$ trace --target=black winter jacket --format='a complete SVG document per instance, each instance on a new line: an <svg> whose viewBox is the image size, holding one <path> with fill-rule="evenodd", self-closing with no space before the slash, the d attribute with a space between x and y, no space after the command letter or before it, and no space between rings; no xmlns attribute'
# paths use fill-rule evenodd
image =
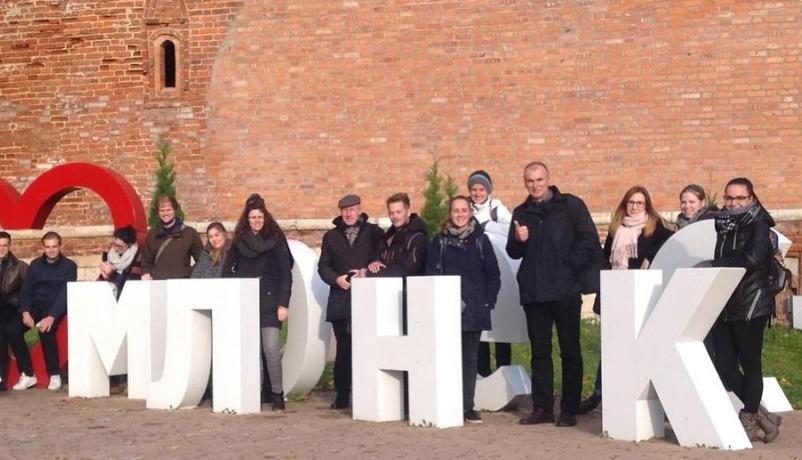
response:
<svg viewBox="0 0 802 460"><path fill-rule="evenodd" d="M774 297L769 284L769 265L773 256L773 250L770 239L770 228L774 226L775 222L765 209L761 208L751 223L724 235L718 234L712 267L745 267L746 272L728 301L720 317L724 322L737 321L746 321L771 315L774 308Z"/></svg>
<svg viewBox="0 0 802 460"><path fill-rule="evenodd" d="M47 312L45 316L53 316L55 320L59 320L67 311L67 282L77 281L77 265L70 259L62 255L53 263L48 262L45 255L32 260L25 278L21 292L19 312L30 312L34 309L45 309Z"/></svg>
<svg viewBox="0 0 802 460"><path fill-rule="evenodd" d="M292 284L292 269L294 262L284 235L276 235L270 239L268 249L254 257L247 257L241 253L236 242L231 245L223 264L222 277L227 278L259 278L260 327L273 327L280 328L282 323L278 319L277 312L279 306L289 307Z"/></svg>
<svg viewBox="0 0 802 460"><path fill-rule="evenodd" d="M429 246L426 264L426 275L455 275L461 277L462 331L479 331L491 329L491 319L490 310L494 308L501 285L499 267L489 238L485 235L481 226L477 221L474 231L464 240L448 233L441 233L436 236Z"/></svg>
<svg viewBox="0 0 802 460"><path fill-rule="evenodd" d="M666 228L663 224L662 220L658 220L654 233L649 237L645 237L642 233L638 238L637 244L638 248L638 257L628 261L629 269L639 269L642 267L644 260L648 260L650 264L664 243L672 236L674 232ZM611 269L611 265L610 258L614 236L608 233L604 245L603 254L604 256L602 269L607 270ZM596 314L600 314L600 295L598 293L594 302L593 310Z"/></svg>
<svg viewBox="0 0 802 460"><path fill-rule="evenodd" d="M387 267L373 276L388 277L402 277L420 275L425 272L425 261L428 244L426 225L418 215L413 213L408 224L398 229L392 226L387 230L379 245L378 251L374 259L383 263Z"/></svg>
<svg viewBox="0 0 802 460"><path fill-rule="evenodd" d="M582 289L580 278L582 274L593 267L601 250L597 229L584 202L579 198L570 194L563 194L555 186L551 186L552 198L546 202L536 203L529 197L513 211L513 222L528 226L530 236L526 242L520 243L516 240L515 225L511 225L506 248L508 255L514 259L523 259L517 274L521 305L561 300L570 295L578 295Z"/></svg>
<svg viewBox="0 0 802 460"><path fill-rule="evenodd" d="M23 283L28 267L27 263L18 259L13 253L9 252L6 258L0 267L0 308L11 308L16 311L18 309L20 300L20 294Z"/></svg>
<svg viewBox="0 0 802 460"><path fill-rule="evenodd" d="M349 243L345 234L346 226L340 216L333 220L335 227L324 234L318 266L318 272L322 280L330 286L326 317L326 321L351 320L351 290L342 290L335 280L341 275L348 274L350 270L358 270L366 267L373 259L384 232L378 225L368 222L368 215L362 213L360 228L352 247Z"/></svg>

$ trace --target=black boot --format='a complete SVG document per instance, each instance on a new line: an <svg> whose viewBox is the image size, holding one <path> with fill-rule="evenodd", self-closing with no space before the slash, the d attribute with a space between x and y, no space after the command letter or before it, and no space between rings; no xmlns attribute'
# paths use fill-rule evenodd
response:
<svg viewBox="0 0 802 460"><path fill-rule="evenodd" d="M338 394L333 403L329 407L336 410L347 409L350 405L350 396L342 396Z"/></svg>
<svg viewBox="0 0 802 460"><path fill-rule="evenodd" d="M266 404L272 403L273 401L273 395L269 387L263 387L261 393L261 403Z"/></svg>
<svg viewBox="0 0 802 460"><path fill-rule="evenodd" d="M577 414L586 414L594 410L602 402L602 398L600 393L594 392L590 397L580 402Z"/></svg>
<svg viewBox="0 0 802 460"><path fill-rule="evenodd" d="M285 405L283 392L279 393L272 393L272 409L275 411L281 411L285 410Z"/></svg>

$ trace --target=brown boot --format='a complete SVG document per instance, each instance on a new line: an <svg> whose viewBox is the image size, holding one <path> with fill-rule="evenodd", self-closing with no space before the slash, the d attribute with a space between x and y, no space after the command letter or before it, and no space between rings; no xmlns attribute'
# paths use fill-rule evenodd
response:
<svg viewBox="0 0 802 460"><path fill-rule="evenodd" d="M757 414L757 420L760 427L761 427L765 434L764 442L767 443L774 441L778 437L779 433L779 429L778 425L771 420L771 418L764 414L764 410L759 410Z"/></svg>
<svg viewBox="0 0 802 460"><path fill-rule="evenodd" d="M778 427L782 425L782 417L777 414L769 412L762 404L759 407L758 413L763 416L768 418L772 423Z"/></svg>
<svg viewBox="0 0 802 460"><path fill-rule="evenodd" d="M751 413L741 410L739 413L739 419L747 435L750 442L761 441L765 441L765 434L759 425L757 413Z"/></svg>

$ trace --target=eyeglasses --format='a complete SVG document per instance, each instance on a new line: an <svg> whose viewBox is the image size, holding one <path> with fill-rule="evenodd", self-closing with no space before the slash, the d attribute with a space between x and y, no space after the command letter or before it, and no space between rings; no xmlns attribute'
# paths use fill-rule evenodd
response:
<svg viewBox="0 0 802 460"><path fill-rule="evenodd" d="M724 200L729 202L734 201L742 202L747 200L751 198L751 195L747 196L736 196L724 195L723 198Z"/></svg>
<svg viewBox="0 0 802 460"><path fill-rule="evenodd" d="M629 207L634 207L638 208L645 207L645 204L647 204L643 201L635 201L631 200L626 202Z"/></svg>

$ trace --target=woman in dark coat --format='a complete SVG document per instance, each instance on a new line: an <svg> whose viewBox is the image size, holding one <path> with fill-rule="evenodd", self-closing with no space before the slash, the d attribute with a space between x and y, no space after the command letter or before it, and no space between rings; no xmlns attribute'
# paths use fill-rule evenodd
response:
<svg viewBox="0 0 802 460"><path fill-rule="evenodd" d="M456 196L449 203L449 217L440 233L435 236L428 249L426 268L426 275L456 275L461 277L462 323L462 353L463 399L464 419L470 423L482 423L481 419L474 409L474 398L477 370L477 355L481 332L491 329L491 321L490 310L494 308L500 287L500 274L497 261L491 243L482 228L474 218L469 199L463 196Z"/></svg>
<svg viewBox="0 0 802 460"><path fill-rule="evenodd" d="M252 194L248 199L235 229L235 236L223 265L223 277L246 278L259 278L260 322L262 345L266 358L273 396L273 410L284 410L282 371L281 362L280 330L284 321L288 318L288 309L291 291L293 260L285 236L272 216L267 210L263 199L257 194Z"/></svg>
<svg viewBox="0 0 802 460"><path fill-rule="evenodd" d="M778 426L780 419L760 407L763 390L762 362L763 334L774 308L774 296L769 284L769 269L773 254L770 236L774 221L761 204L754 192L753 184L747 178L735 178L728 182L724 196L724 209L715 218L717 241L712 266L717 267L740 267L747 270L712 329L716 352L716 368L725 387L736 394L745 406L739 414L739 418L750 440L773 441L779 434Z"/></svg>
<svg viewBox="0 0 802 460"><path fill-rule="evenodd" d="M661 217L654 207L648 191L643 186L634 186L627 191L618 205L613 215L604 247L604 269L622 270L635 269L647 269L661 247L673 233L666 228ZM580 403L578 414L585 414L596 408L601 402L601 362L597 372L594 392L590 397ZM600 294L597 294L594 306L594 312L600 315Z"/></svg>

